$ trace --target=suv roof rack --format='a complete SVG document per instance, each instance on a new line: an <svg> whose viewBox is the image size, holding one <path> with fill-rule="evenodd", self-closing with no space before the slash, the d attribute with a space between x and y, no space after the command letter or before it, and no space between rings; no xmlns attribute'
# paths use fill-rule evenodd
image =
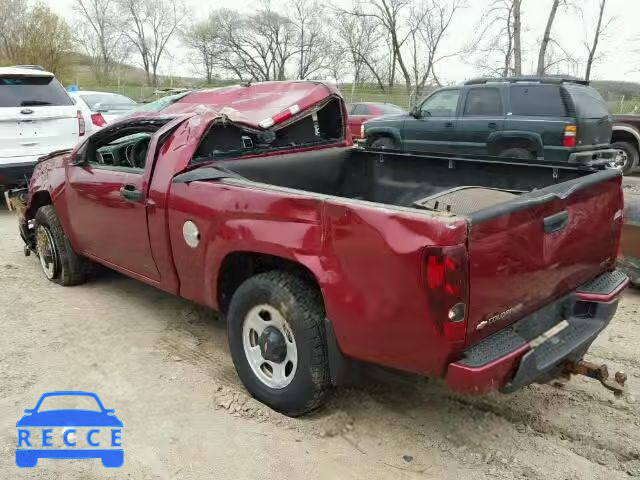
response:
<svg viewBox="0 0 640 480"><path fill-rule="evenodd" d="M484 77L469 80L464 83L466 85L477 85L489 83L526 83L524 82L535 83L554 84L573 83L587 86L589 85L589 81L576 78L567 77L537 76L519 76L515 77L504 77L500 78Z"/></svg>
<svg viewBox="0 0 640 480"><path fill-rule="evenodd" d="M46 71L44 70L46 69L39 65L16 65L12 68L20 68L37 70L42 71Z"/></svg>

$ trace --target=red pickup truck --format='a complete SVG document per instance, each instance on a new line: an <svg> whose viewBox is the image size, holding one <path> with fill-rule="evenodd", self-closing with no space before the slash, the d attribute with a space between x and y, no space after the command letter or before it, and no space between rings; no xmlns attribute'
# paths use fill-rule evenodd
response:
<svg viewBox="0 0 640 480"><path fill-rule="evenodd" d="M230 349L238 374L251 394L274 409L297 416L320 406L333 385L343 382L354 364L366 362L427 376L444 378L452 390L478 394L498 389L506 392L574 370L591 344L612 318L628 278L615 269L624 212L620 172L581 170L566 165L526 164L520 160L425 156L353 149L349 138L343 100L333 88L312 81L257 84L226 89L208 105L124 120L95 133L73 151L53 154L39 161L20 209L20 228L27 252L36 251L47 279L64 286L84 282L90 260L223 313L227 321Z"/></svg>

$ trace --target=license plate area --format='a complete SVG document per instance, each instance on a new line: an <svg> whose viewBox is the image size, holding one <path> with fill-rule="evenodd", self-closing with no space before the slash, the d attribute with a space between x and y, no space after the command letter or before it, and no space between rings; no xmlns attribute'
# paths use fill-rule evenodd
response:
<svg viewBox="0 0 640 480"><path fill-rule="evenodd" d="M17 135L19 139L31 139L39 137L40 124L34 120L22 120L17 122Z"/></svg>

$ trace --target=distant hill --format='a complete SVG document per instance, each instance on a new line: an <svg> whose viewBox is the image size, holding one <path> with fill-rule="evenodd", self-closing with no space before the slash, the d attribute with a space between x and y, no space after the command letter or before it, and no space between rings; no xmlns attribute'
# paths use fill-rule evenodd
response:
<svg viewBox="0 0 640 480"><path fill-rule="evenodd" d="M628 97L640 97L640 83L633 82L601 80L596 80L591 82L592 86L606 96L606 95L619 97L623 96Z"/></svg>
<svg viewBox="0 0 640 480"><path fill-rule="evenodd" d="M62 82L66 85L72 83L80 85L84 89L96 87L115 86L119 85L126 86L141 86L145 85L146 79L144 69L136 66L125 63L120 63L115 67L113 78L105 82L105 81L96 78L91 69L91 61L89 57L80 53L74 53L69 58L69 62L68 67L65 72L60 75ZM190 77L180 77L160 76L159 80L160 86L196 86L202 83L201 79Z"/></svg>

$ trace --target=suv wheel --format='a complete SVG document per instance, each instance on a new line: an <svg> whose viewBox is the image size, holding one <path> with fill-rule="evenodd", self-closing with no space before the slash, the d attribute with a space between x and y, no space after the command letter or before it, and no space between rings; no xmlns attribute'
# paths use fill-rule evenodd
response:
<svg viewBox="0 0 640 480"><path fill-rule="evenodd" d="M499 153L499 157L505 158L520 159L533 160L536 158L534 153L524 148L507 148Z"/></svg>
<svg viewBox="0 0 640 480"><path fill-rule="evenodd" d="M371 147L373 149L389 149L393 150L398 148L395 142L392 138L388 137L381 137L372 142Z"/></svg>
<svg viewBox="0 0 640 480"><path fill-rule="evenodd" d="M619 150L616 161L609 164L609 167L621 170L625 174L630 174L638 165L639 157L640 155L637 149L631 144L627 142L614 142L611 147Z"/></svg>

